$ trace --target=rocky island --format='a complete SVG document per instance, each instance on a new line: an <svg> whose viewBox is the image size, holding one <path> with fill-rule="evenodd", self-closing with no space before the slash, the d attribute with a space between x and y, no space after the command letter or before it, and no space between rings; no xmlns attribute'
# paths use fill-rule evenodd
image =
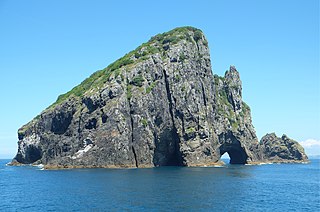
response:
<svg viewBox="0 0 320 212"><path fill-rule="evenodd" d="M212 73L208 42L201 30L191 27L181 27L153 37L148 41L102 70L96 72L70 91L58 97L57 101L46 109L38 116L18 130L18 153L12 161L11 165L28 164L43 164L47 168L86 168L99 167L104 168L174 166L209 166L217 164L224 153L228 153L232 164L253 164L265 162L305 162L309 160L300 144L284 135L280 138L273 134L267 134L259 142L252 124L250 108L242 99L242 84L237 69L232 65L222 78Z"/></svg>

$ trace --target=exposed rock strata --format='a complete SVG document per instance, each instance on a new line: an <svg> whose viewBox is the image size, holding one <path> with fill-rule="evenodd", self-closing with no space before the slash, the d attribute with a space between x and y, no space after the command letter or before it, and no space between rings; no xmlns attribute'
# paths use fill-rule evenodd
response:
<svg viewBox="0 0 320 212"><path fill-rule="evenodd" d="M44 164L48 167L147 167L173 165L186 166L203 166L217 164L221 156L226 152L230 155L231 163L254 163L279 157L283 160L306 160L303 149L297 148L303 157L298 157L297 150L278 151L278 145L288 147L293 145L284 138L281 142L277 139L264 138L259 144L251 119L250 109L242 100L242 87L239 74L232 65L223 78L212 74L211 64L207 40L200 30L189 27L175 29L169 32L155 36L147 43L137 48L103 70L97 72L66 94L59 96L58 101L45 110L37 117L18 131L19 140L18 152L12 163L33 164ZM270 151L275 152L274 156Z"/></svg>

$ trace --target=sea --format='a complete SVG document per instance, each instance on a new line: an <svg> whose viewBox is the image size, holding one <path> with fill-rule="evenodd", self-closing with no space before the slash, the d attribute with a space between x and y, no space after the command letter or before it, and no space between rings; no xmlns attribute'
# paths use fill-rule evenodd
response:
<svg viewBox="0 0 320 212"><path fill-rule="evenodd" d="M28 166L14 167L5 165L11 160L0 160L0 211L110 211L251 211L320 211L320 170L319 159L313 159L307 164L275 164L253 165L233 165L229 164L219 167L199 167L195 168L185 167L164 167L140 169L80 169L58 170L44 170L39 167Z"/></svg>

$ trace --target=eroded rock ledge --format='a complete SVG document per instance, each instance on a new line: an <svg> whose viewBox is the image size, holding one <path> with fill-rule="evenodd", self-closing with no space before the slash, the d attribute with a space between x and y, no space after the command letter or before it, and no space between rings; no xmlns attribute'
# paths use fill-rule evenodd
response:
<svg viewBox="0 0 320 212"><path fill-rule="evenodd" d="M285 162L308 161L303 149L299 144L284 136L280 139L273 134L267 135L259 142L252 124L249 106L242 101L242 84L237 69L232 65L223 78L212 74L208 43L203 33L198 29L190 27L182 27L153 37L149 41L102 70L97 71L69 92L58 97L57 101L18 131L18 152L11 164L44 164L47 168L98 167L112 168L119 167L148 167L174 165L183 166L208 166L217 164L224 153L228 153L232 163L240 164L270 161Z"/></svg>

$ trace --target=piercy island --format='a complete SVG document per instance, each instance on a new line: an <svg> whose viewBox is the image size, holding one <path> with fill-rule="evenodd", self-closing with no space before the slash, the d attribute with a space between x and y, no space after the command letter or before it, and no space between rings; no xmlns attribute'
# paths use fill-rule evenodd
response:
<svg viewBox="0 0 320 212"><path fill-rule="evenodd" d="M18 130L18 152L10 165L30 164L35 165L43 164L47 169L64 168L115 168L173 166L212 166L221 163L220 158L224 153L228 153L232 164L254 164L274 162L278 163L297 162L309 162L304 150L300 144L284 135L280 138L273 133L265 135L259 142L252 124L250 108L242 99L242 85L238 71L232 65L223 78L212 73L208 42L201 30L191 27L181 27L156 36L102 70L96 72L70 91L58 97L57 101L28 123Z"/></svg>

